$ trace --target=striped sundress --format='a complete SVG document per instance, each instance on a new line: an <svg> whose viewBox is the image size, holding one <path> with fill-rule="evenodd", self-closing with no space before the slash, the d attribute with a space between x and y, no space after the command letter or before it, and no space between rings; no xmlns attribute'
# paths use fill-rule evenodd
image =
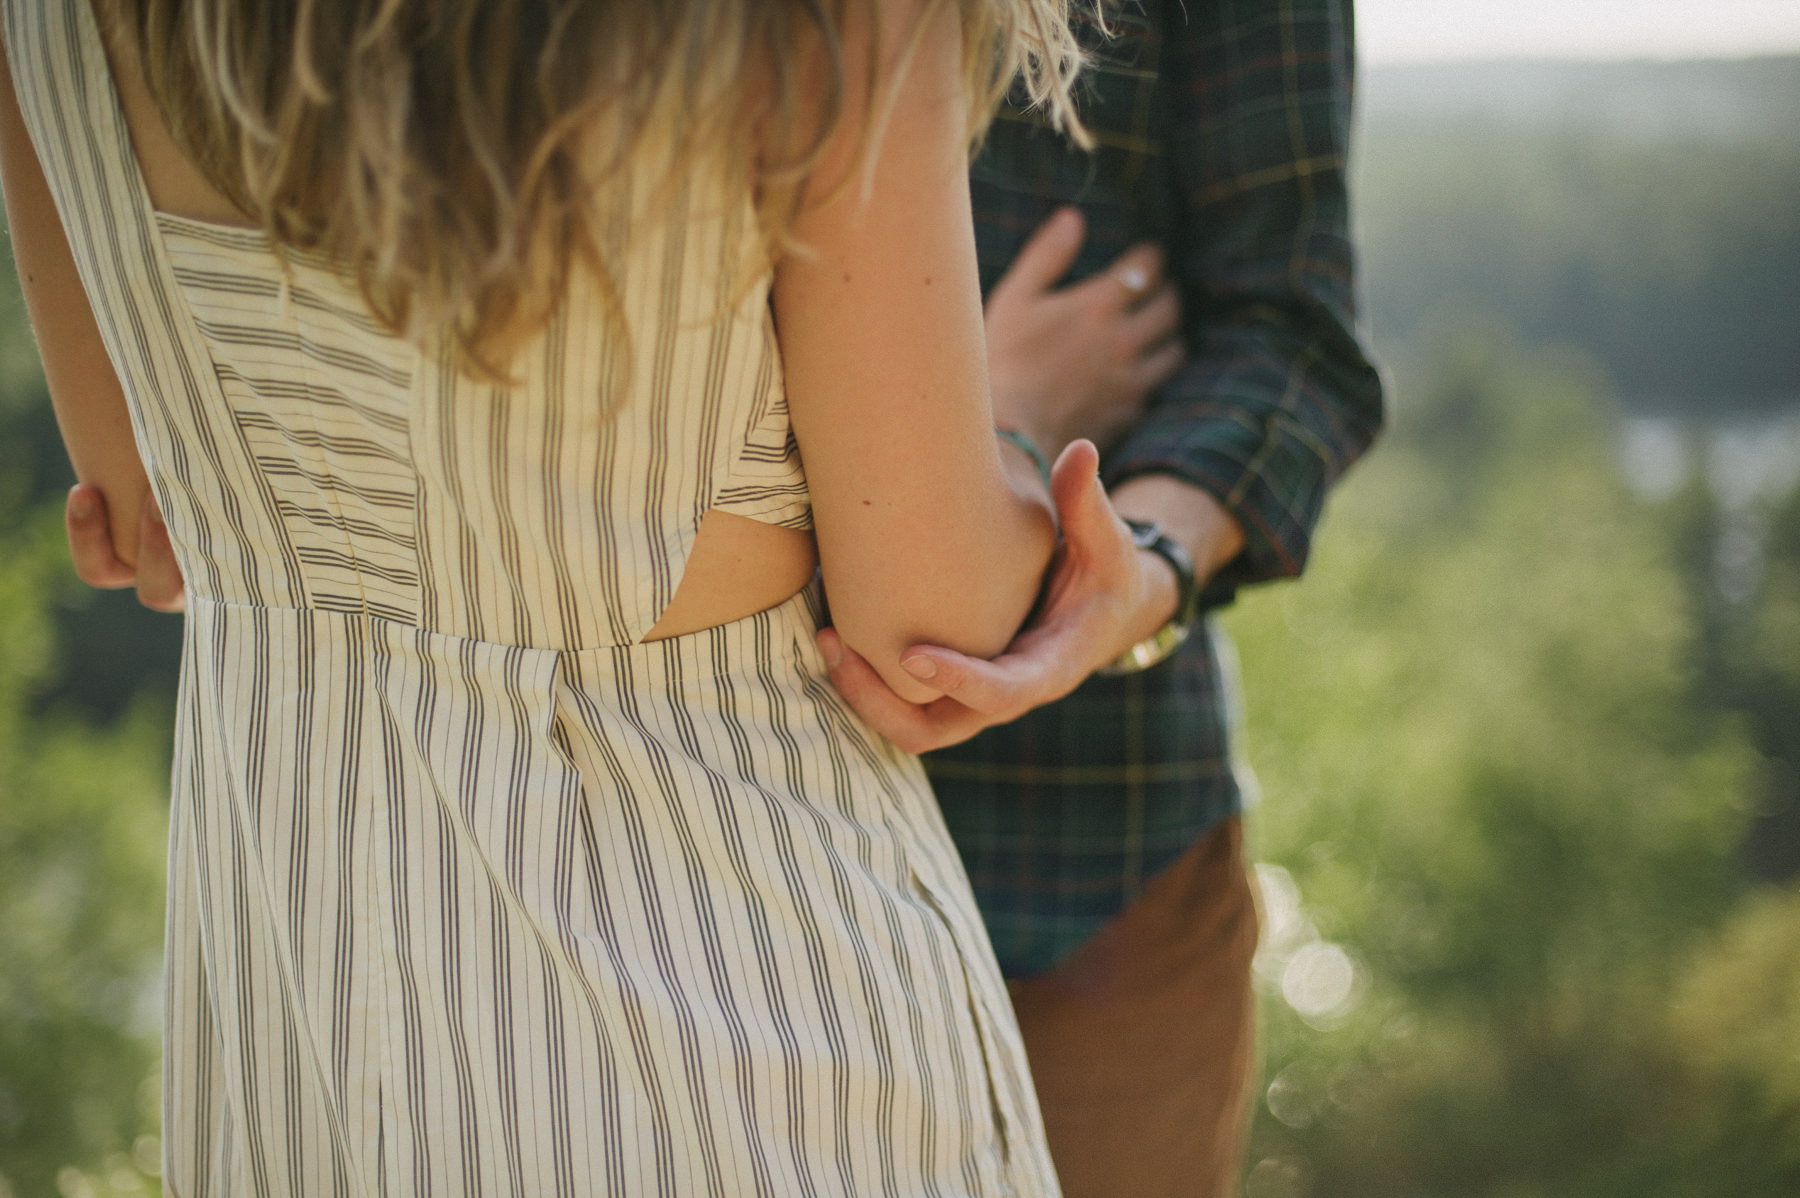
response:
<svg viewBox="0 0 1800 1198"><path fill-rule="evenodd" d="M19 98L107 347L188 586L173 788L166 991L164 1182L170 1195L1041 1195L1057 1190L1010 1007L961 870L918 765L862 725L832 693L815 649L816 590L742 621L667 641L640 643L675 589L702 514L712 508L797 527L811 518L787 414L766 289L726 283L749 205L696 203L632 241L622 286L634 346L628 371L584 282L516 363L523 384L507 391L470 381L438 354L386 334L330 265L299 253L282 268L260 234L156 213L138 171L88 0L4 0L5 34Z"/></svg>

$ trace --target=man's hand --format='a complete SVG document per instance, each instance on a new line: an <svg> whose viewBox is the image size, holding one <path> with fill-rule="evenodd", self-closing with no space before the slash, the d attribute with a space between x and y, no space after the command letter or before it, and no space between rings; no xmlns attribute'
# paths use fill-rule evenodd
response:
<svg viewBox="0 0 1800 1198"><path fill-rule="evenodd" d="M1091 442L1080 440L1069 445L1053 468L1053 490L1065 539L1051 568L1045 594L1034 617L1002 654L989 662L934 645L909 648L900 663L910 674L945 696L922 707L900 698L831 628L821 630L817 639L835 686L859 715L904 750L918 754L965 740L988 726L1009 722L1031 709L1067 695L1092 672L1169 619L1176 602L1174 573L1161 558L1137 550L1125 525L1114 512L1097 476L1098 454Z"/></svg>
<svg viewBox="0 0 1800 1198"><path fill-rule="evenodd" d="M1078 209L1061 208L1035 232L989 295L985 309L991 392L996 423L1025 433L1053 459L1073 439L1084 437L1106 446L1139 417L1145 396L1178 369L1184 352L1177 336L1180 312L1176 290L1164 277L1161 250L1146 244L1128 249L1104 272L1071 286L1057 287L1081 248L1086 228Z"/></svg>
<svg viewBox="0 0 1800 1198"><path fill-rule="evenodd" d="M153 497L147 494L143 500L136 562L125 562L117 555L109 524L106 499L98 486L79 484L71 489L64 514L75 572L86 584L106 590L136 586L140 604L160 612L178 612L184 608L184 583L159 510Z"/></svg>
<svg viewBox="0 0 1800 1198"><path fill-rule="evenodd" d="M1163 254L1153 245L1133 246L1095 277L1058 289L1088 232L1077 209L1058 209L1032 236L987 298L988 386L994 395L994 422L1027 435L1053 457L1078 436L1106 445L1137 420L1145 397L1181 365L1181 302L1163 273Z"/></svg>

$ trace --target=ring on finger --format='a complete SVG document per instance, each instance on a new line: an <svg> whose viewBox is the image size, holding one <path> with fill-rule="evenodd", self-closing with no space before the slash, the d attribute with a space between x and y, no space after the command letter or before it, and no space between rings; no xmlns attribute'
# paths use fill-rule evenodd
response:
<svg viewBox="0 0 1800 1198"><path fill-rule="evenodd" d="M1141 299L1148 291L1150 286L1150 276L1148 270L1138 266L1126 266L1112 272L1113 277L1131 300Z"/></svg>

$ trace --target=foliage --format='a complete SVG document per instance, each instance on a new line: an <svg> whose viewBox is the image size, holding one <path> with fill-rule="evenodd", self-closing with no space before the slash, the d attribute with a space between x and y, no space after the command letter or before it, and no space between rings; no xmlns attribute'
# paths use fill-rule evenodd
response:
<svg viewBox="0 0 1800 1198"><path fill-rule="evenodd" d="M1715 707L1741 712L1762 760L1755 783L1755 817L1742 847L1742 858L1754 875L1775 880L1800 875L1800 566L1800 486L1776 502L1752 500L1730 508L1697 480L1673 504L1687 581L1703 616L1700 655L1703 699ZM1735 587L1723 588L1716 581L1722 551L1732 558ZM1745 564L1750 564L1755 587L1740 595Z"/></svg>
<svg viewBox="0 0 1800 1198"><path fill-rule="evenodd" d="M1266 1095L1254 1135L1250 1195L1750 1195L1800 1188L1794 1061L1731 1046L1769 1008L1797 1016L1800 940L1768 929L1799 930L1792 901L1761 915L1732 914L1744 886L1734 861L1757 763L1740 721L1699 701L1700 611L1680 572L1673 522L1631 497L1611 468L1607 411L1581 370L1480 338L1449 345L1406 396L1391 442L1343 488L1305 584L1248 597L1231 619L1250 680L1249 747L1268 799L1257 814L1270 918L1264 954ZM1304 944L1339 945L1356 972L1331 1008L1307 1001ZM1736 1008L1702 1036L1712 1000L1728 978L1747 983Z"/></svg>
<svg viewBox="0 0 1800 1198"><path fill-rule="evenodd" d="M60 524L61 492L68 479L9 263L0 265L0 408L0 669L0 1197L150 1192L157 1164L159 987L170 712L161 669L168 648L136 634L147 627L166 638L172 622L147 625L128 595L97 596L74 583Z"/></svg>
<svg viewBox="0 0 1800 1198"><path fill-rule="evenodd" d="M166 837L167 713L140 702L113 728L96 727L55 710L33 712L32 691L56 666L50 601L67 569L58 509L42 507L0 536L0 682L0 911L0 1187L22 1195L50 1194L81 1181L64 1170L120 1157L155 1127L161 908ZM139 1171L116 1163L107 1175L126 1182Z"/></svg>
<svg viewBox="0 0 1800 1198"><path fill-rule="evenodd" d="M1748 899L1713 940L1692 959L1674 994L1668 1034L1685 1048L1684 1056L1694 1076L1716 1099L1696 1122L1694 1138L1719 1159L1757 1164L1767 1184L1761 1193L1792 1191L1800 1165L1800 953L1800 893L1773 888ZM1746 1139L1768 1144L1774 1151L1753 1156L1735 1154Z"/></svg>

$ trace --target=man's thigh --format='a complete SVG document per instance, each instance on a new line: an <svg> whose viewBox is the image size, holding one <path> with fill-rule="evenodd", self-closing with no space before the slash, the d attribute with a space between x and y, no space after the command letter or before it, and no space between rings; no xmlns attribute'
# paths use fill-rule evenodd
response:
<svg viewBox="0 0 1800 1198"><path fill-rule="evenodd" d="M1251 966L1258 931L1255 899L1243 858L1241 821L1236 816L1221 822L1158 876L1121 916L1050 973L1011 986L1057 1169L1068 1198L1159 1198L1166 1195L1218 1198L1236 1193L1253 1057Z"/></svg>

